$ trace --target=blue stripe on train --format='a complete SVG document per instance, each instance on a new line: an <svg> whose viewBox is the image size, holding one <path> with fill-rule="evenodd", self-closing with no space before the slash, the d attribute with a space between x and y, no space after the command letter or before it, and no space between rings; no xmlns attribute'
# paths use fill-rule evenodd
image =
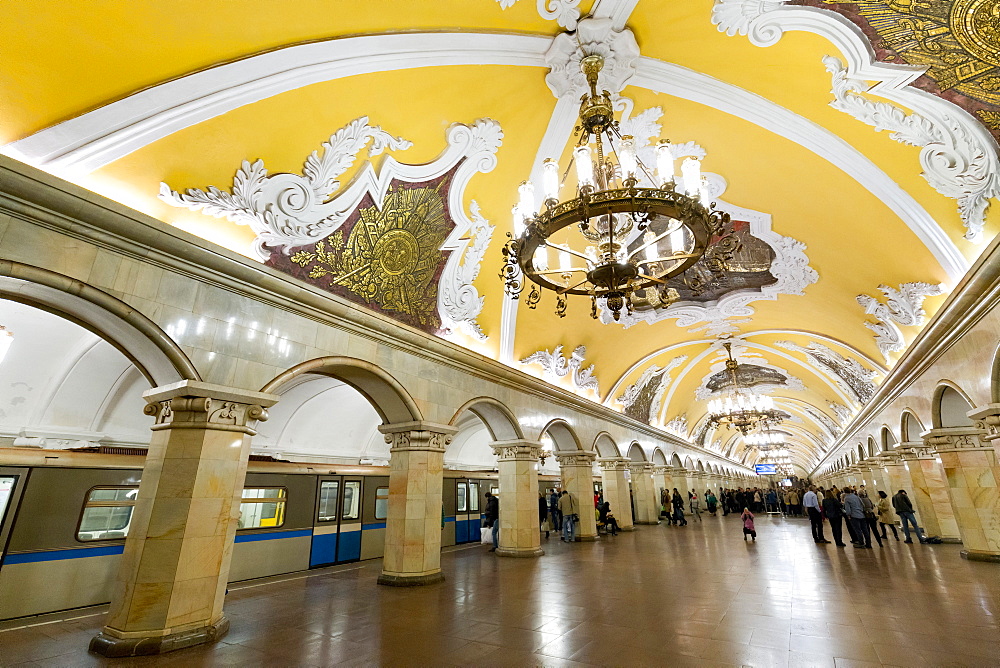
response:
<svg viewBox="0 0 1000 668"><path fill-rule="evenodd" d="M337 556L337 561L341 562L346 561L360 560L361 549L362 531L349 531L340 533Z"/></svg>
<svg viewBox="0 0 1000 668"><path fill-rule="evenodd" d="M338 539L338 534L333 533L322 535L313 535L310 559L310 567L335 563Z"/></svg>
<svg viewBox="0 0 1000 668"><path fill-rule="evenodd" d="M235 538L235 543L252 542L257 541L278 539L298 537L304 537L312 535L312 529L304 529L302 530L296 530L277 532L273 532L250 534L238 534Z"/></svg>
<svg viewBox="0 0 1000 668"><path fill-rule="evenodd" d="M385 529L386 525L385 521L380 523L374 523L366 524L362 525L362 530Z"/></svg>
<svg viewBox="0 0 1000 668"><path fill-rule="evenodd" d="M71 559L122 554L124 550L124 545L112 545L88 548L79 548L19 554L7 554L3 560L4 565Z"/></svg>

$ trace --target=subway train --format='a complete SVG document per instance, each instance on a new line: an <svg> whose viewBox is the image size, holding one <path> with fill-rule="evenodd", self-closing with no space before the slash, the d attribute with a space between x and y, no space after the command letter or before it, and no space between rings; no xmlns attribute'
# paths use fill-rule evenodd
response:
<svg viewBox="0 0 1000 668"><path fill-rule="evenodd" d="M0 472L0 620L47 613L108 602L128 532L146 451L134 448L103 447L94 451L0 450ZM229 577L234 582L383 557L388 499L389 467L293 463L252 455L246 476ZM478 541L487 492L499 492L496 473L446 470L443 477L442 546ZM541 475L538 489L546 493L558 484L558 477Z"/></svg>

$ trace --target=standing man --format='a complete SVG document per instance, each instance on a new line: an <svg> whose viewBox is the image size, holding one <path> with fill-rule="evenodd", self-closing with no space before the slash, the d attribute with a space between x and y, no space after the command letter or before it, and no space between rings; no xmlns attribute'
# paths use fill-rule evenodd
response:
<svg viewBox="0 0 1000 668"><path fill-rule="evenodd" d="M493 552L497 550L498 546L499 528L499 501L498 497L489 492L486 493L487 501L485 511L486 520L492 528L492 538L493 546L489 551Z"/></svg>
<svg viewBox="0 0 1000 668"><path fill-rule="evenodd" d="M872 549L871 540L868 523L865 518L864 509L861 499L853 489L848 489L844 496L843 504L845 513L854 528L858 541L854 544L856 548Z"/></svg>
<svg viewBox="0 0 1000 668"><path fill-rule="evenodd" d="M814 486L810 486L803 499L803 503L809 516L814 541L818 544L831 542L825 539L823 531L823 520L817 495Z"/></svg>
<svg viewBox="0 0 1000 668"><path fill-rule="evenodd" d="M563 532L562 541L567 542L571 542L575 541L575 526L579 509L576 499L568 491L563 490L558 502L558 510L562 516Z"/></svg>
<svg viewBox="0 0 1000 668"><path fill-rule="evenodd" d="M912 543L908 527L908 523L912 525L920 543L922 544L927 542L915 520L915 516L913 507L905 490L900 489L892 499L892 505L901 521L905 539L904 543Z"/></svg>

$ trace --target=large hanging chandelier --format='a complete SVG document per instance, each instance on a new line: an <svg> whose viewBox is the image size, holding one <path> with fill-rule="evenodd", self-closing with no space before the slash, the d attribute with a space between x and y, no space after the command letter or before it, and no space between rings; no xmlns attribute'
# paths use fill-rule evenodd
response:
<svg viewBox="0 0 1000 668"><path fill-rule="evenodd" d="M774 408L772 397L765 395L757 395L740 385L737 372L739 365L733 358L730 341L724 344L728 357L725 367L731 377L731 395L723 399L714 399L708 404L708 426L716 427L721 425L739 430L744 436L757 429L764 429L776 425L782 421L782 413Z"/></svg>
<svg viewBox="0 0 1000 668"><path fill-rule="evenodd" d="M721 278L738 245L729 225L729 214L716 210L709 200L697 158L686 158L681 165L683 189L679 189L671 144L661 140L655 148L655 171L638 159L636 139L619 133L610 92L597 93L598 76L604 64L603 56L591 55L583 58L580 65L591 90L582 99L576 131L580 138L572 152L571 164L561 177L556 159L545 160L542 166L543 207L539 212L533 184L524 181L519 188L519 203L514 208L514 232L504 248L503 277L507 294L516 299L524 287L523 276L533 283L526 302L533 309L541 299L538 287L556 293L556 314L566 316L566 295L588 295L592 302L591 315L597 319L599 299L618 321L624 308L631 313L631 297L637 290L656 289L665 304L678 299L678 292L666 284L669 278L682 275L698 261L714 278ZM685 286L697 295L708 285L702 272L693 272L690 277L681 276ZM560 190L575 164L576 186L572 198L560 200Z"/></svg>

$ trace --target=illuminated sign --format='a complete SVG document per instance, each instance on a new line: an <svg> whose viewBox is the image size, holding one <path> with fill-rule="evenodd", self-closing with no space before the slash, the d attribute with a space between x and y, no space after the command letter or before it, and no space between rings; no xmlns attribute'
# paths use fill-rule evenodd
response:
<svg viewBox="0 0 1000 668"><path fill-rule="evenodd" d="M757 475L776 475L776 465L772 464L756 464L755 467L755 471Z"/></svg>

